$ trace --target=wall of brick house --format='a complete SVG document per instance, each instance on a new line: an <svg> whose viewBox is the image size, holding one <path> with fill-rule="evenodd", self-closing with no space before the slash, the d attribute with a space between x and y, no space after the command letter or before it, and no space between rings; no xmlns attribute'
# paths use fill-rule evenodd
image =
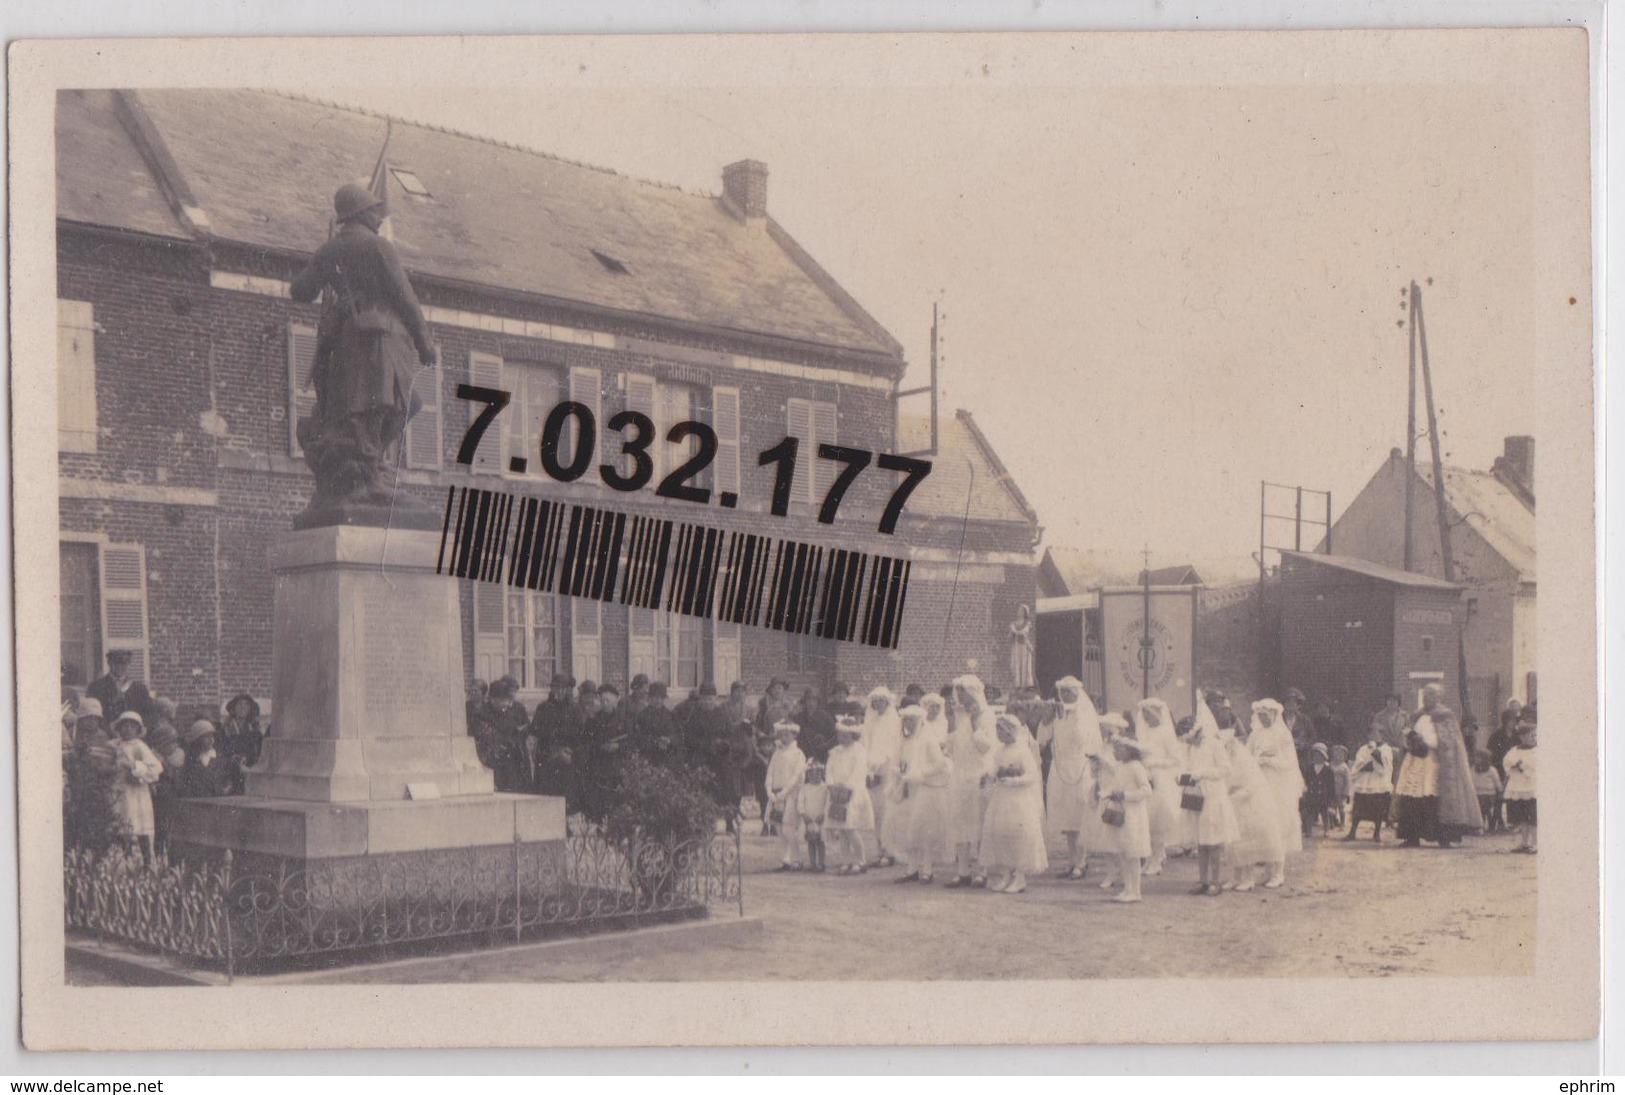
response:
<svg viewBox="0 0 1625 1095"><path fill-rule="evenodd" d="M1420 684L1411 677L1411 673L1442 673L1446 705L1459 710L1459 684L1457 634L1465 607L1455 593L1401 588L1396 595L1393 637L1392 690L1401 694L1403 707L1412 708L1416 702ZM1382 696L1378 695L1372 713L1381 705Z"/></svg>
<svg viewBox="0 0 1625 1095"><path fill-rule="evenodd" d="M1260 593L1256 581L1243 584L1203 589L1198 596L1198 611L1195 639L1195 662L1199 687L1220 689L1237 705L1267 695L1269 691L1261 644Z"/></svg>
<svg viewBox="0 0 1625 1095"><path fill-rule="evenodd" d="M1502 683L1515 679L1515 634L1513 602L1520 589L1520 575L1467 521L1452 525L1451 545L1458 581L1469 588L1466 595L1477 600L1476 609L1467 620L1464 635L1470 677L1483 679L1479 689L1487 698L1490 680L1498 675ZM1403 457L1391 456L1335 523L1332 532L1334 552L1401 569L1404 562L1404 495L1408 470ZM1413 523L1414 571L1442 579L1444 575L1435 501L1430 486L1419 478L1414 494ZM1503 683L1502 696L1509 695Z"/></svg>
<svg viewBox="0 0 1625 1095"><path fill-rule="evenodd" d="M1396 659L1395 588L1386 583L1288 559L1284 564L1280 581L1281 613L1280 623L1281 677L1284 687L1296 687L1306 694L1309 709L1324 701L1343 724L1348 745L1354 743L1390 688Z"/></svg>

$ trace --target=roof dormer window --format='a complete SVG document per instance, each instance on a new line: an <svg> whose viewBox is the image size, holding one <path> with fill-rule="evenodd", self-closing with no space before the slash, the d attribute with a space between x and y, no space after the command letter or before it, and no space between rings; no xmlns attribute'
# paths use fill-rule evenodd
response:
<svg viewBox="0 0 1625 1095"><path fill-rule="evenodd" d="M391 167L391 173L407 193L415 197L424 198L431 198L432 194L417 175L413 172L403 168Z"/></svg>
<svg viewBox="0 0 1625 1095"><path fill-rule="evenodd" d="M612 273L620 275L629 275L630 271L624 263L613 257L595 249L590 249L591 253L605 269Z"/></svg>

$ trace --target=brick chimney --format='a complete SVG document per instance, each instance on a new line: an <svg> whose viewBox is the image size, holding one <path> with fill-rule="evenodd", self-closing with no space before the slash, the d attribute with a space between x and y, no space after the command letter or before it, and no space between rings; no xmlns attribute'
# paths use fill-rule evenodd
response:
<svg viewBox="0 0 1625 1095"><path fill-rule="evenodd" d="M723 168L723 198L734 213L748 224L764 223L767 215L767 189L768 167L761 161L746 159L728 165Z"/></svg>
<svg viewBox="0 0 1625 1095"><path fill-rule="evenodd" d="M1503 455L1495 461L1492 472L1532 508L1534 499L1534 470L1535 442L1533 436L1507 436L1504 440Z"/></svg>

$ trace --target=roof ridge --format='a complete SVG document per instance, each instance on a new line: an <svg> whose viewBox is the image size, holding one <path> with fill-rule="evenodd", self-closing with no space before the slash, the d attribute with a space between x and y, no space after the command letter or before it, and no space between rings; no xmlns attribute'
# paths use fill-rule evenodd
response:
<svg viewBox="0 0 1625 1095"><path fill-rule="evenodd" d="M665 190L675 191L689 196L716 200L720 195L709 191L693 191L674 183L629 174L607 166L580 161L530 146L464 130L451 126L436 124L287 89L271 88L245 88L232 90L245 90L316 105L466 139L491 146L521 152L554 162Z"/></svg>

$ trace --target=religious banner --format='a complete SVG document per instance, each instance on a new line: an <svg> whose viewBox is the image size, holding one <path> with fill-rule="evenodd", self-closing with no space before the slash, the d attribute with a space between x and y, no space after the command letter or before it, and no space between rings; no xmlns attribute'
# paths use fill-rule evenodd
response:
<svg viewBox="0 0 1625 1095"><path fill-rule="evenodd" d="M1144 698L1162 698L1178 719L1194 712L1194 646L1197 586L1113 588L1100 590L1104 669L1105 709L1112 712L1129 708Z"/></svg>

